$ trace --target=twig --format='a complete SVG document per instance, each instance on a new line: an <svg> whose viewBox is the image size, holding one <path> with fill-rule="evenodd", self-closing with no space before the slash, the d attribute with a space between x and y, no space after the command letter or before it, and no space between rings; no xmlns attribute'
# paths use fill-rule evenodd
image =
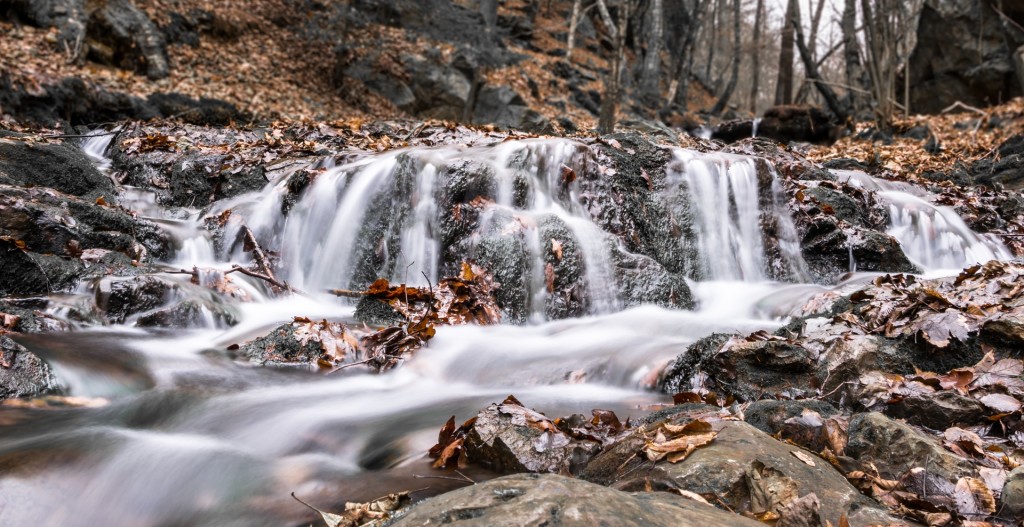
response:
<svg viewBox="0 0 1024 527"><path fill-rule="evenodd" d="M461 472L457 470L455 472L462 476L461 478L457 478L448 476L441 476L419 475L413 475L413 478L420 479L440 479L456 481L465 482L475 485L476 482Z"/></svg>
<svg viewBox="0 0 1024 527"><path fill-rule="evenodd" d="M329 375L341 370L358 365L366 364L376 359L378 357L369 357L369 358L355 362L343 365L335 368L327 372L325 375Z"/></svg>
<svg viewBox="0 0 1024 527"><path fill-rule="evenodd" d="M984 111L976 107L972 106L966 104L958 100L940 112L944 114L948 113L958 108L962 108L979 114L983 116L989 115Z"/></svg>
<svg viewBox="0 0 1024 527"><path fill-rule="evenodd" d="M223 274L226 275L235 272L239 272L245 275L263 280L269 283L273 286L285 291L296 292L301 292L294 289L286 283L281 282L270 276L259 273L248 269L242 266L236 264L232 265L232 269L224 272Z"/></svg>
<svg viewBox="0 0 1024 527"><path fill-rule="evenodd" d="M99 133L79 134L42 134L38 137L47 138L87 138L108 135L116 135L122 132L119 130L111 130L113 131Z"/></svg>

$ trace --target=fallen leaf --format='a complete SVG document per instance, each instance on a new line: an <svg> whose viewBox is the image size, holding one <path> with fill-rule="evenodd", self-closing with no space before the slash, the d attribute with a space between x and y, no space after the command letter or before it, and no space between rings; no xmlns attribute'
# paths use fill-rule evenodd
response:
<svg viewBox="0 0 1024 527"><path fill-rule="evenodd" d="M968 477L962 477L957 482L954 493L954 499L956 503L958 512L962 515L988 515L993 514L996 510L996 506L995 499L991 491L982 480Z"/></svg>
<svg viewBox="0 0 1024 527"><path fill-rule="evenodd" d="M1011 396L1003 394L990 394L982 397L978 400L986 406L999 412L1011 413L1019 410L1022 405L1021 401Z"/></svg>
<svg viewBox="0 0 1024 527"><path fill-rule="evenodd" d="M812 457L809 455L801 451L791 451L791 454L806 464L814 468L816 465Z"/></svg>

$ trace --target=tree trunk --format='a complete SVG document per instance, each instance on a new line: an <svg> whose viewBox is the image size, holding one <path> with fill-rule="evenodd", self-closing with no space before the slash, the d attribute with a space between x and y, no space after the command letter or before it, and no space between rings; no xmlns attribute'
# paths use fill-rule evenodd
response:
<svg viewBox="0 0 1024 527"><path fill-rule="evenodd" d="M709 3L711 11L711 15L709 21L711 29L708 42L708 53L704 76L705 79L711 79L712 66L714 61L715 49L717 48L718 32L717 14L719 6L719 0L715 0Z"/></svg>
<svg viewBox="0 0 1024 527"><path fill-rule="evenodd" d="M621 90L622 73L625 56L626 31L633 0L623 0L619 8L619 21L617 29L615 25L610 26L610 30L615 32L612 61L610 71L605 81L605 92L602 98L598 127L599 133L604 134L614 133Z"/></svg>
<svg viewBox="0 0 1024 527"><path fill-rule="evenodd" d="M582 0L574 0L571 16L567 47L566 59L570 61L575 44L576 33L580 15Z"/></svg>
<svg viewBox="0 0 1024 527"><path fill-rule="evenodd" d="M733 0L733 32L734 40L732 66L729 80L725 89L711 111L711 115L719 115L724 111L732 94L737 84L741 55L740 9L740 0Z"/></svg>
<svg viewBox="0 0 1024 527"><path fill-rule="evenodd" d="M847 112L837 96L828 84L824 83L811 52L806 42L800 20L799 7L796 8L788 22L795 32L796 36L796 43L804 65L808 79L812 82L825 100L827 105L833 114L837 116L842 123L846 120Z"/></svg>
<svg viewBox="0 0 1024 527"><path fill-rule="evenodd" d="M660 92L661 49L664 38L663 18L664 14L663 0L650 0L650 6L648 15L649 27L647 34L647 45L642 68L640 72L640 96L646 101L655 101L659 98Z"/></svg>
<svg viewBox="0 0 1024 527"><path fill-rule="evenodd" d="M750 112L755 115L757 114L757 104L759 92L760 62L760 46L764 5L764 0L757 0L755 12L755 18L753 39L752 66L752 76L749 105Z"/></svg>
<svg viewBox="0 0 1024 527"><path fill-rule="evenodd" d="M480 0L480 10L484 20L487 33L493 36L496 32L497 26L497 10L498 0Z"/></svg>
<svg viewBox="0 0 1024 527"><path fill-rule="evenodd" d="M862 91L867 89L867 83L865 77L865 71L861 63L861 52L856 29L856 0L845 0L844 10L841 21L841 28L844 41L843 46L844 51L846 82L849 87L847 91L847 106L853 116L859 117L866 113L869 107L869 102Z"/></svg>
<svg viewBox="0 0 1024 527"><path fill-rule="evenodd" d="M786 11L782 33L775 101L776 105L792 104L794 45L794 31L791 23L798 8L797 0L789 0Z"/></svg>

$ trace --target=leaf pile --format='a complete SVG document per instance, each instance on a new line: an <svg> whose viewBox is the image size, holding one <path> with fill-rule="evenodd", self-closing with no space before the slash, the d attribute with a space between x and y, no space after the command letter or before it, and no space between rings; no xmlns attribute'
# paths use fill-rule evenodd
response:
<svg viewBox="0 0 1024 527"><path fill-rule="evenodd" d="M471 323L488 325L500 323L500 311L492 293L498 287L491 275L478 266L463 261L460 276L442 278L436 287L423 288L403 285L393 286L385 279L378 279L361 295L385 302L397 312L410 320L417 319L431 324L456 325ZM348 295L346 291L335 291L335 294Z"/></svg>

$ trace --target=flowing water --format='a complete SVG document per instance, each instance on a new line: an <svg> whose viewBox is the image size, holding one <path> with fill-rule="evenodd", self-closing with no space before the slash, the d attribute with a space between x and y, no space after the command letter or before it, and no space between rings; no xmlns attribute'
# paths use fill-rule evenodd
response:
<svg viewBox="0 0 1024 527"><path fill-rule="evenodd" d="M456 481L416 478L432 474L423 456L449 415L461 420L510 394L552 416L603 408L636 418L667 399L651 389L660 368L696 339L711 333L777 328L785 314L823 286L768 281L764 225L770 224L796 283L801 281L799 247L775 177L749 158L675 150L663 198L690 209L702 281L690 283L699 308L691 312L644 305L625 308L614 284L612 252L624 249L590 217L586 198L570 178L600 172L590 148L567 140L534 140L468 148L413 149L352 159L309 162L319 174L286 215L283 211L291 171L261 191L215 205L210 216L231 208L267 247L281 253L281 276L310 294L272 300L259 284L231 276L248 293L233 306L238 323L229 327L214 321L189 330L145 330L131 326L81 327L70 333L18 337L23 344L45 358L82 406L53 409L0 407L0 525L110 526L231 525L307 525L309 512L289 498L292 492L327 509L409 488L422 497L462 485ZM531 318L523 325L441 327L425 349L399 369L380 376L348 370L327 376L302 369L254 367L225 358L222 349L251 338L297 315L352 322L353 307L319 291L356 284L373 273L409 283L436 282L448 264L443 232L448 203L445 192L455 187L490 201L462 252L474 253L495 233L517 238ZM979 243L997 257L1007 256L918 196L884 189L893 210L892 231L920 265L930 270L985 256ZM168 268L226 268L249 257L237 246L216 251L196 211L165 212L145 190L127 189L121 202L162 224L175 239L177 250ZM544 226L556 223L578 248L589 311L584 317L545 320ZM103 167L105 147L96 136L84 145ZM243 227L229 224L228 240ZM166 275L186 283L186 275ZM87 283L81 297L93 294Z"/></svg>

